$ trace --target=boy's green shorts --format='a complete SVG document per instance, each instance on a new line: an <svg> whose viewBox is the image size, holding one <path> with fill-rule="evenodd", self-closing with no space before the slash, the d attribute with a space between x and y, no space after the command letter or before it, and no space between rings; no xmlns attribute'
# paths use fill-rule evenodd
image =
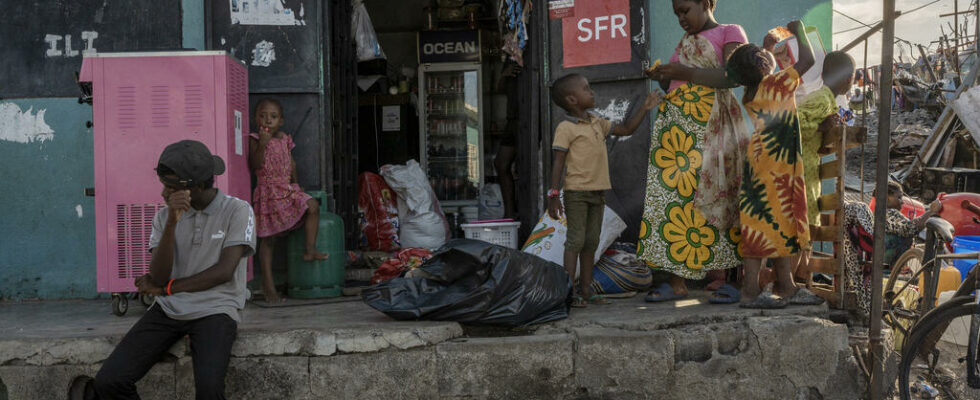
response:
<svg viewBox="0 0 980 400"><path fill-rule="evenodd" d="M567 223L567 232L565 246L565 251L572 251L578 253L585 252L592 255L598 247L605 205L604 198L604 191L577 191L565 190L564 195L564 205Z"/></svg>

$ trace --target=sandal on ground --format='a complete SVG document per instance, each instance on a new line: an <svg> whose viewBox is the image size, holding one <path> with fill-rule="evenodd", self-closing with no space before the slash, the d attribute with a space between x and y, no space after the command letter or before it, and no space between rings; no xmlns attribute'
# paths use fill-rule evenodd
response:
<svg viewBox="0 0 980 400"><path fill-rule="evenodd" d="M596 294L594 294L587 299L586 298L586 302L590 304L599 305L608 305L612 303L602 295Z"/></svg>
<svg viewBox="0 0 980 400"><path fill-rule="evenodd" d="M824 303L825 299L822 298L805 288L799 288L795 294L788 299L788 304L793 305L819 305Z"/></svg>
<svg viewBox="0 0 980 400"><path fill-rule="evenodd" d="M740 303L740 308L755 309L779 309L787 307L787 300L775 295L769 290L761 292L758 297L750 302Z"/></svg>
<svg viewBox="0 0 980 400"><path fill-rule="evenodd" d="M728 285L725 279L719 279L711 282L705 286L705 290L710 291L715 291L719 289L724 286Z"/></svg>
<svg viewBox="0 0 980 400"><path fill-rule="evenodd" d="M586 308L587 306L586 300L583 297L575 295L577 296L573 296L573 300L571 304L571 307L576 308Z"/></svg>
<svg viewBox="0 0 980 400"><path fill-rule="evenodd" d="M663 283L655 289L651 290L644 299L647 302L652 302L652 303L669 301L682 299L688 296L685 294L681 295L674 292L673 288L667 283Z"/></svg>
<svg viewBox="0 0 980 400"><path fill-rule="evenodd" d="M628 292L616 293L606 293L602 295L607 299L622 299L629 298L633 297L637 295L637 292L633 291L626 291Z"/></svg>
<svg viewBox="0 0 980 400"><path fill-rule="evenodd" d="M710 296L708 300L710 304L731 304L738 303L741 299L741 294L740 290L731 285L726 283L714 291Z"/></svg>

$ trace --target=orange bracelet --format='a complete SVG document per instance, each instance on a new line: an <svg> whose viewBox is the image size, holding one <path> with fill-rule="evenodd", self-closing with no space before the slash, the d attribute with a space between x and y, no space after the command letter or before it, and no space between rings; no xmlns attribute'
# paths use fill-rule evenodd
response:
<svg viewBox="0 0 980 400"><path fill-rule="evenodd" d="M172 291L172 284L174 283L175 279L171 279L166 287L166 293L169 297L170 296L173 294Z"/></svg>

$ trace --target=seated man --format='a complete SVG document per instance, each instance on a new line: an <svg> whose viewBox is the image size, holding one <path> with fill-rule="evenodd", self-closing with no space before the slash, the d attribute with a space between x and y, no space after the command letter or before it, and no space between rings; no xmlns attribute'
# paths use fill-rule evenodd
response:
<svg viewBox="0 0 980 400"><path fill-rule="evenodd" d="M231 351L246 298L247 257L254 253L255 243L253 211L247 202L227 195L213 187L214 177L224 172L224 161L211 154L203 143L186 140L168 145L161 155L156 170L163 187L162 195L168 205L155 215L148 246L152 254L150 273L135 279L140 292L155 295L155 302L125 336L102 366L95 379L94 388L101 399L139 399L135 385L174 343L186 335L190 338L197 399L224 399L224 382Z"/></svg>

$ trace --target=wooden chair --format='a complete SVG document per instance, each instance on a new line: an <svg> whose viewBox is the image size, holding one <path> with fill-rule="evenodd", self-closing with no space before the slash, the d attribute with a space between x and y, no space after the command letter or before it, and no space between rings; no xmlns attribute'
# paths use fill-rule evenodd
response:
<svg viewBox="0 0 980 400"><path fill-rule="evenodd" d="M836 159L821 163L819 173L821 180L835 179L835 191L821 196L817 201L821 213L821 226L810 225L811 242L830 242L834 245L832 254L814 252L808 266L797 272L796 277L806 282L807 288L819 296L827 300L831 307L842 309L854 309L857 305L856 293L844 293L844 281L845 277L844 262L840 246L846 233L843 226L838 222L843 220L844 188L844 180L847 149L858 147L867 140L867 128L839 126L824 134L822 146L819 152L820 156L834 154ZM813 273L821 273L833 276L833 285L828 285L814 282Z"/></svg>

